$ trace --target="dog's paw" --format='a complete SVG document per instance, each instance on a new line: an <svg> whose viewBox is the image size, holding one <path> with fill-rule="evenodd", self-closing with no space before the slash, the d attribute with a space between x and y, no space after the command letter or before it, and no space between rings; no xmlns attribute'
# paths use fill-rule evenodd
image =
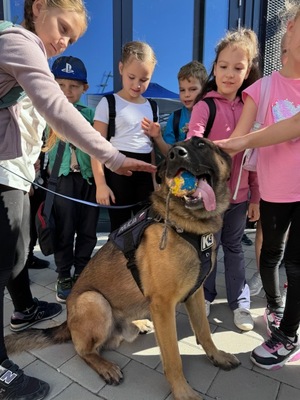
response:
<svg viewBox="0 0 300 400"><path fill-rule="evenodd" d="M105 382L110 385L119 385L123 380L123 374L119 366L106 360L105 361L105 365L104 363L101 367L101 371L98 371Z"/></svg>
<svg viewBox="0 0 300 400"><path fill-rule="evenodd" d="M132 323L138 327L140 335L141 334L145 334L150 332L153 331L154 327L153 322L148 319L142 319L144 320L140 320L132 321Z"/></svg>
<svg viewBox="0 0 300 400"><path fill-rule="evenodd" d="M229 370L237 368L241 363L240 362L235 355L228 353L219 350L218 353L211 357L209 357L210 361L216 366L224 370Z"/></svg>

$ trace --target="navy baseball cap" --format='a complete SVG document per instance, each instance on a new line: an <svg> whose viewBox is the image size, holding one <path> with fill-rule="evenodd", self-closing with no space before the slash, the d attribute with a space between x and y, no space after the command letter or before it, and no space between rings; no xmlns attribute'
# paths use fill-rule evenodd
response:
<svg viewBox="0 0 300 400"><path fill-rule="evenodd" d="M78 58L70 56L62 56L55 60L52 66L52 72L56 78L61 79L67 79L80 81L87 84L87 72L84 63Z"/></svg>

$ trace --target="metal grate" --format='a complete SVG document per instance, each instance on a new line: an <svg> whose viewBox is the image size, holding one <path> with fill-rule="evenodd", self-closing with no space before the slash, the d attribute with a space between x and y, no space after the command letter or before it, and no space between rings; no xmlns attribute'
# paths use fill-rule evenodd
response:
<svg viewBox="0 0 300 400"><path fill-rule="evenodd" d="M282 34L280 21L277 13L285 7L285 0L269 0L267 8L266 38L265 46L264 59L264 66L263 75L270 75L272 71L280 69L281 65L280 58L280 46Z"/></svg>

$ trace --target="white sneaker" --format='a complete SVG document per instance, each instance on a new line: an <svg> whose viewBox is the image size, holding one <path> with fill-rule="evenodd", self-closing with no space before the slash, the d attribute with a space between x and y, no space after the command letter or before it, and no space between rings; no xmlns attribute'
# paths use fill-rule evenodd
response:
<svg viewBox="0 0 300 400"><path fill-rule="evenodd" d="M244 308L238 308L233 311L234 315L234 324L241 330L245 331L249 331L253 329L254 327L254 322L249 310Z"/></svg>
<svg viewBox="0 0 300 400"><path fill-rule="evenodd" d="M206 316L208 317L210 314L210 310L211 302L207 300L205 300L205 304Z"/></svg>
<svg viewBox="0 0 300 400"><path fill-rule="evenodd" d="M259 294L263 287L261 278L259 270L253 274L253 275L249 280L248 282L247 282L250 289L250 296L254 296Z"/></svg>

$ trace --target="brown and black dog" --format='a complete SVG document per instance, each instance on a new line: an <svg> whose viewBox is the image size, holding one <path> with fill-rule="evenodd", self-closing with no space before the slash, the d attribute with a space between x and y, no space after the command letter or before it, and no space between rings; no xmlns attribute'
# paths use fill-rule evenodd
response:
<svg viewBox="0 0 300 400"><path fill-rule="evenodd" d="M131 342L138 336L139 332L151 330L151 323L144 318L150 317L154 325L156 338L160 348L164 371L175 400L197 400L202 399L188 384L183 374L182 364L177 342L175 313L177 304L184 301L197 342L202 346L211 362L222 369L229 370L238 366L239 362L235 356L217 349L211 339L210 328L206 315L202 284L214 261L213 234L222 227L222 215L228 206L229 195L227 185L230 172L230 157L209 140L195 137L187 141L173 145L158 172L162 187L152 194L150 210L142 212L119 230L92 258L76 282L67 301L67 321L59 326L42 330L32 329L5 337L8 353L42 347L72 340L78 354L109 384L119 384L124 376L119 366L103 358L100 350L109 348L114 349L124 340ZM174 178L179 172L187 170L197 178L198 185L195 192L189 196L179 197L171 194L165 178ZM128 242L129 237L141 236L140 245L129 245L130 250L125 256L120 245L121 232L127 236L122 242ZM151 220L142 234L135 234L132 229L143 219Z"/></svg>

